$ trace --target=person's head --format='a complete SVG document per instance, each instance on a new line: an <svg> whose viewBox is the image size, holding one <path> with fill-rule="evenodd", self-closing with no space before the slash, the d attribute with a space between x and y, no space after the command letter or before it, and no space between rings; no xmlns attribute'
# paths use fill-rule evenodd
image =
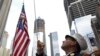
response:
<svg viewBox="0 0 100 56"><path fill-rule="evenodd" d="M64 39L62 46L61 47L66 53L67 49L72 49L73 47L74 51L79 52L80 52L80 47L78 43L74 38L74 37L67 35L65 37L65 41Z"/></svg>
<svg viewBox="0 0 100 56"><path fill-rule="evenodd" d="M72 49L73 48L75 52L80 52L82 50L86 50L87 48L87 44L83 36L77 33L76 32L73 36L67 35L65 37L65 41L63 41L63 43L61 47L66 53L67 49Z"/></svg>
<svg viewBox="0 0 100 56"><path fill-rule="evenodd" d="M45 44L39 40L37 42L37 52L39 53L43 53L44 52Z"/></svg>

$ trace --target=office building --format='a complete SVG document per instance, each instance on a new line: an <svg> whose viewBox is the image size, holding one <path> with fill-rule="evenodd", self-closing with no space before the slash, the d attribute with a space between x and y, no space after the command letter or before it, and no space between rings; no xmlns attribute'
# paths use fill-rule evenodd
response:
<svg viewBox="0 0 100 56"><path fill-rule="evenodd" d="M95 34L94 30L92 30L93 26L91 28L91 18L94 18L92 17L96 15L96 8L98 4L99 2L100 4L100 0L78 0L76 1L71 3L69 2L68 4L64 4L66 13L68 17L68 19L70 30L71 35L73 35L75 33L79 33L84 36L85 40L86 40L88 45L88 49L89 51L93 51L93 47L96 46L100 46L95 44L98 42L100 42L100 40L95 40L98 39L96 35L95 37L96 32Z"/></svg>
<svg viewBox="0 0 100 56"><path fill-rule="evenodd" d="M79 0L71 2L68 2L68 0L64 0L64 5L66 13L68 17L69 26L71 29L72 22L74 19L88 15L91 15L89 14L94 15L97 13L95 13L97 4L100 2L100 0Z"/></svg>
<svg viewBox="0 0 100 56"><path fill-rule="evenodd" d="M6 23L9 11L11 4L12 0L0 0L0 44L2 39L3 38L1 38L3 34Z"/></svg>
<svg viewBox="0 0 100 56"><path fill-rule="evenodd" d="M71 15L71 17L74 21L75 18L83 17L81 16L91 15L89 14L94 15L95 15L96 9L96 7L98 3L98 1L80 1L75 3L74 3L70 5L72 7L69 7Z"/></svg>
<svg viewBox="0 0 100 56"><path fill-rule="evenodd" d="M8 36L9 36L8 33L9 32L4 31L3 33L2 42L1 46L5 48L6 48Z"/></svg>
<svg viewBox="0 0 100 56"><path fill-rule="evenodd" d="M51 52L51 56L60 56L59 49L58 39L58 35L57 32L52 32L51 34L50 32L49 38L50 36L50 40Z"/></svg>

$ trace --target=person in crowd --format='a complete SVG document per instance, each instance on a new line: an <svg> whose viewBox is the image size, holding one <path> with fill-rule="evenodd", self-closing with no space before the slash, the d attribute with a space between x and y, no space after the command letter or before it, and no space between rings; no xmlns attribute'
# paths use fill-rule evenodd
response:
<svg viewBox="0 0 100 56"><path fill-rule="evenodd" d="M45 44L43 43L39 40L37 42L37 51L36 56L46 56L46 54L44 52Z"/></svg>
<svg viewBox="0 0 100 56"><path fill-rule="evenodd" d="M64 50L66 54L66 56L82 56L84 55L80 53L82 49L83 50L87 49L87 44L84 38L85 37L83 37L79 34L75 33L77 34L72 35L74 36L66 35L65 37L65 41L64 39L63 43L61 47L63 51ZM37 47L37 51L36 56L44 56L42 55L46 56L44 52L44 47L45 47L44 43L43 43L39 41L38 40Z"/></svg>
<svg viewBox="0 0 100 56"><path fill-rule="evenodd" d="M61 47L65 52L67 56L82 56L84 55L80 53L82 49L83 50L87 49L87 44L84 38L85 37L83 37L79 34L77 33L72 36L68 35L65 36L65 41L63 41L63 43Z"/></svg>

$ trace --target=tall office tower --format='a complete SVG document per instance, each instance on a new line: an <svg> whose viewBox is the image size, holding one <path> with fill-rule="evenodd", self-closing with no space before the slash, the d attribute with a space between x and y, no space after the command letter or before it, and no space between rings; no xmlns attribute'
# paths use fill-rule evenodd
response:
<svg viewBox="0 0 100 56"><path fill-rule="evenodd" d="M69 11L68 13L69 9L70 4L75 2L79 0L64 0L64 3L65 11L67 15L68 17L69 15ZM69 27L71 27L71 23L72 19L68 19ZM68 18L70 18L69 16Z"/></svg>
<svg viewBox="0 0 100 56"><path fill-rule="evenodd" d="M45 21L39 17L39 18L35 20L34 25L34 33L36 34L36 38L39 38L37 39L45 43L45 46L46 44L45 31ZM48 53L46 51L46 45L45 47L45 53Z"/></svg>
<svg viewBox="0 0 100 56"><path fill-rule="evenodd" d="M80 0L70 3L69 7L67 3L64 4L65 7L65 11L69 11L65 13L68 15L69 26L71 27L71 24L74 19L84 16L88 15L92 14L90 15L95 15L96 8L97 4L100 2L100 0ZM65 0L65 1L66 1L67 0Z"/></svg>
<svg viewBox="0 0 100 56"><path fill-rule="evenodd" d="M7 19L7 18L11 4L11 1L13 0L0 0L0 42L1 44L1 39L3 38L1 38L3 35L4 30Z"/></svg>
<svg viewBox="0 0 100 56"><path fill-rule="evenodd" d="M58 39L58 35L57 32L52 32L51 34L50 32L49 38L50 36L50 40L51 52L51 56L60 56L59 49Z"/></svg>

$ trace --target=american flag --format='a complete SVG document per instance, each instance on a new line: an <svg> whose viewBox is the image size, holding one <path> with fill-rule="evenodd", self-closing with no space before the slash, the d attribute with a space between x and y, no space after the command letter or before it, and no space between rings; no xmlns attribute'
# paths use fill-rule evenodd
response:
<svg viewBox="0 0 100 56"><path fill-rule="evenodd" d="M24 5L23 5L21 13L19 19L17 26L17 27L14 39L13 44L13 51L12 55L15 56L25 56L27 52L27 51L30 41L28 33L28 29L26 17L24 7Z"/></svg>

